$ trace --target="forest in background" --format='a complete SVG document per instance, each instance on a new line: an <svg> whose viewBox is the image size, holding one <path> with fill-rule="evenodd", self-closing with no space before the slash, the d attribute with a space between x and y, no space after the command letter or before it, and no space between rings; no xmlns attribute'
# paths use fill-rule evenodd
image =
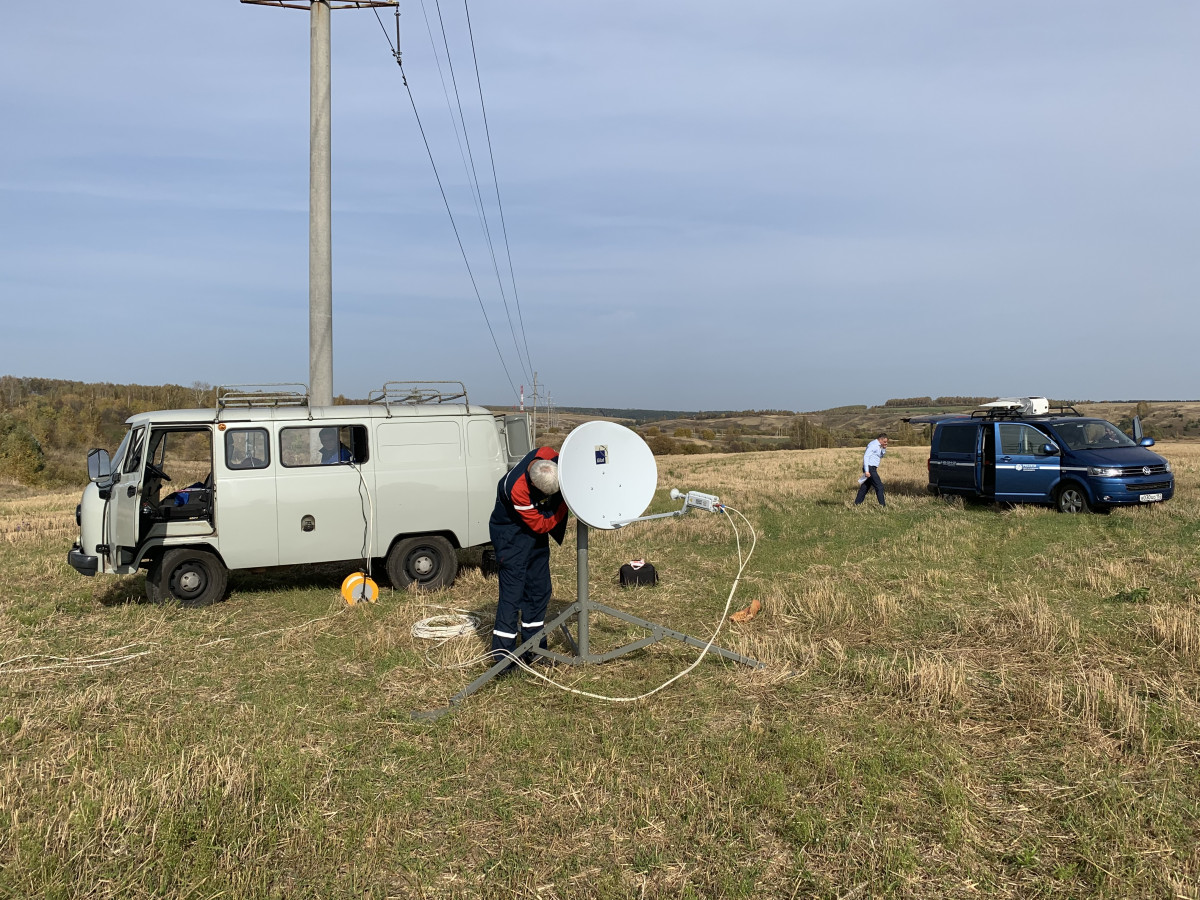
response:
<svg viewBox="0 0 1200 900"><path fill-rule="evenodd" d="M881 431L887 431L894 445L928 444L928 429L905 423L907 416L968 410L992 397L945 396L890 399L878 406L854 405L803 413L777 409L730 411L685 411L570 407L538 412L538 433L549 443L558 443L574 425L595 417L611 418L639 431L657 455L741 452L788 449L812 449L861 445ZM151 385L96 383L5 375L0 376L0 478L28 485L55 486L82 483L85 479L85 455L93 447L115 448L125 432L125 421L132 415L150 410L212 408L215 401L214 387L206 383ZM1158 439L1200 439L1200 401L1075 402L1082 413L1106 417L1128 431L1133 414L1140 414L1147 434ZM338 395L334 404L363 402ZM507 407L492 406L497 413Z"/></svg>

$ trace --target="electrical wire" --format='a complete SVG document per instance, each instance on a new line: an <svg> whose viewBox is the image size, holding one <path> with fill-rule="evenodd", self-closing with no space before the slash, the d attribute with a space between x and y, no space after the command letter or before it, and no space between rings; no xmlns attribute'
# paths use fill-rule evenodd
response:
<svg viewBox="0 0 1200 900"><path fill-rule="evenodd" d="M456 638L477 633L482 620L476 615L457 608L436 606L432 608L449 610L449 614L440 614L417 621L411 626L411 632L414 638L437 641L432 650ZM453 664L437 664L429 657L429 650L424 650L423 654L427 665L431 668L447 670L471 668L483 662L494 661L490 652Z"/></svg>
<svg viewBox="0 0 1200 900"><path fill-rule="evenodd" d="M645 699L659 692L688 674L700 664L714 644L728 617L741 578L756 548L757 534L749 520L739 511L727 506L721 506L734 532L739 566L719 621L712 635L696 659L689 666L651 690L634 696L617 697L586 691L563 684L542 673L511 652L503 650L492 651L461 663L436 668L466 668L482 662L495 663L498 658L507 658L510 662L552 686L565 692L613 703L630 703ZM736 523L728 513L736 513L748 527L752 538L750 548L743 559L739 530ZM449 634L444 640L449 640L458 635ZM414 637L418 627L414 625Z"/></svg>
<svg viewBox="0 0 1200 900"><path fill-rule="evenodd" d="M372 573L374 531L372 527L373 517L373 501L370 490L365 481L361 463L354 464L353 460L351 464L359 476L358 492L360 501L360 510L363 514L364 526L363 552L365 580L361 584L361 594L358 599L363 600L369 599L369 592L366 580L371 579ZM365 494L366 501L364 505L363 499Z"/></svg>
<svg viewBox="0 0 1200 900"><path fill-rule="evenodd" d="M138 645L131 644L80 657L62 657L43 654L26 654L0 663L0 675L21 674L74 668L95 669L127 662L157 652L155 647L131 653L122 652ZM49 664L15 669L9 667L19 662L35 659L50 660Z"/></svg>
<svg viewBox="0 0 1200 900"><path fill-rule="evenodd" d="M414 638L445 641L452 638L471 635L477 632L480 621L479 617L472 614L443 614L425 618L413 624L411 631Z"/></svg>
<svg viewBox="0 0 1200 900"><path fill-rule="evenodd" d="M504 373L515 398L519 394L501 350L481 295L480 289L472 267L439 170L433 155L429 139L417 107L413 93L403 66L402 55L397 46L393 45L390 37L384 27L384 35L392 49L392 54L401 72L402 83L407 93L413 113L447 213L469 278ZM382 28L382 22L376 9L376 16Z"/></svg>
<svg viewBox="0 0 1200 900"><path fill-rule="evenodd" d="M450 75L459 119L462 126L462 137L465 142L465 156L461 140L459 144L460 155L464 155L464 166L480 218L486 243L488 247L517 356L527 379L531 378L532 364L526 365L526 359L522 359L514 325L496 255L490 228L484 206L468 129L466 123L444 19L439 0L434 0L443 46ZM420 1L439 73L441 77L440 61L424 1ZM475 53L472 33L471 41L477 82L485 128L487 132L486 113L482 100L482 89L479 80L478 62ZM488 132L488 147L494 182L497 174ZM443 75L442 82L448 109L451 105ZM458 127L454 125L456 139L458 135ZM470 32L469 9L468 11L468 28ZM526 340L526 357L528 357L528 349ZM511 254L509 260L511 273ZM453 109L451 115L453 124ZM499 195L497 186L497 200Z"/></svg>
<svg viewBox="0 0 1200 900"><path fill-rule="evenodd" d="M639 695L627 697L616 697L585 691L562 684L545 675L510 653L502 653L524 670L562 691L599 700L616 703L629 703L639 701L659 692L695 669L709 652L728 616L741 577L753 554L757 541L757 535L749 520L738 510L723 506L722 508L734 531L739 561L739 567L719 622L711 637L695 661L686 668L656 687ZM739 533L735 521L728 515L732 510L745 522L752 535L751 547L743 560Z"/></svg>
<svg viewBox="0 0 1200 900"><path fill-rule="evenodd" d="M482 86L470 15L468 1L464 0L464 7L470 40L480 101L480 105L491 165L498 209L501 223L509 271L522 337L525 347L525 354L530 370L534 368L529 350L516 281L500 192L485 103L482 90Z"/></svg>

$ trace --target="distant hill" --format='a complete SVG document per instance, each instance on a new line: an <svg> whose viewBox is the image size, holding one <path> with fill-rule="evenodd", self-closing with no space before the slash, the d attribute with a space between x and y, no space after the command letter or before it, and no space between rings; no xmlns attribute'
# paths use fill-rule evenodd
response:
<svg viewBox="0 0 1200 900"><path fill-rule="evenodd" d="M853 405L808 412L781 410L703 411L586 407L556 407L551 411L538 409L538 441L557 445L575 425L596 417L621 422L641 432L656 454L729 452L847 446L860 446L880 431L887 431L896 445L928 443L928 429L903 422L909 416L945 412L967 412L985 398L972 397L896 398L878 406ZM135 413L158 409L207 408L214 405L213 387L198 382L188 386L96 383L0 375L0 478L27 484L62 484L79 482L84 476L84 456L91 447L115 448L125 432L124 421ZM1200 439L1200 400L1075 402L1080 412L1109 419L1128 431L1131 418L1140 412L1147 435L1160 439ZM513 408L499 405L488 407L498 412ZM334 403L359 402L339 396Z"/></svg>

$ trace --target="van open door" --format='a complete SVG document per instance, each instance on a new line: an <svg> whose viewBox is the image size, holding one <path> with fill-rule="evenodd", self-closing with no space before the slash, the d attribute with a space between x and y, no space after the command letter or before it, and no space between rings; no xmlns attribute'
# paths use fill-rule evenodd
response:
<svg viewBox="0 0 1200 900"><path fill-rule="evenodd" d="M533 449L531 417L528 413L503 415L502 425L507 463L509 468L513 467Z"/></svg>
<svg viewBox="0 0 1200 900"><path fill-rule="evenodd" d="M120 460L120 472L113 472L109 499L108 526L105 538L107 566L118 574L128 574L137 570L139 561L134 557L140 535L140 516L142 484L144 475L143 460L149 438L149 429L143 425L135 426L124 460Z"/></svg>

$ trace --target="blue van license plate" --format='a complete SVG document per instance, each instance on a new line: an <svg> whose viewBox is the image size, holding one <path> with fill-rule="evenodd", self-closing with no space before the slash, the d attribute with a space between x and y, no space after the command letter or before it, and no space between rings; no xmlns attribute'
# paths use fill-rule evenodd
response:
<svg viewBox="0 0 1200 900"><path fill-rule="evenodd" d="M1139 502L1150 502L1161 501L1163 497L1162 493L1148 493L1139 495Z"/></svg>

